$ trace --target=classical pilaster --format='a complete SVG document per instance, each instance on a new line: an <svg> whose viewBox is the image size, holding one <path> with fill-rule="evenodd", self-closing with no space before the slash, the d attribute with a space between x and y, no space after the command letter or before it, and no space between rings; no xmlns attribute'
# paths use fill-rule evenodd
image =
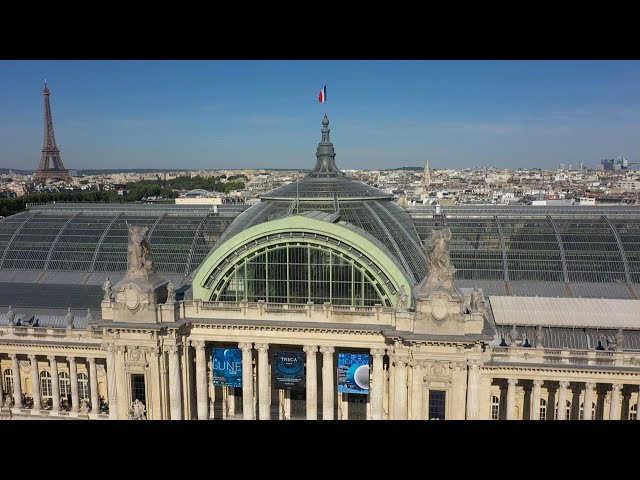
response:
<svg viewBox="0 0 640 480"><path fill-rule="evenodd" d="M531 395L530 408L530 420L540 420L540 408L541 392L541 388L544 382L543 380L533 380L533 386Z"/></svg>
<svg viewBox="0 0 640 480"><path fill-rule="evenodd" d="M310 346L308 345L303 347L303 351L306 352L306 400L307 420L317 420L317 359L316 357L318 349L317 345Z"/></svg>
<svg viewBox="0 0 640 480"><path fill-rule="evenodd" d="M22 396L21 381L19 363L18 358L16 354L9 354L12 361L13 386L14 388L14 408L23 408L22 400Z"/></svg>
<svg viewBox="0 0 640 480"><path fill-rule="evenodd" d="M512 378L508 379L507 400L507 405L506 420L516 420L516 408L515 410L516 402L516 385L519 380Z"/></svg>
<svg viewBox="0 0 640 480"><path fill-rule="evenodd" d="M170 394L170 412L171 420L182 420L183 407L182 406L182 383L180 365L178 354L178 345L170 347L168 350L169 358L169 366L170 376L169 380Z"/></svg>
<svg viewBox="0 0 640 480"><path fill-rule="evenodd" d="M118 403L118 411L119 415L118 419L123 420L127 420L130 418L129 413L132 401L131 394L130 378L127 374L125 363L125 354L127 347L123 345L115 345L115 362L116 386L117 395L116 400Z"/></svg>
<svg viewBox="0 0 640 480"><path fill-rule="evenodd" d="M209 417L208 381L207 376L207 362L204 341L193 341L192 344L196 350L196 385L197 407L198 420L207 420Z"/></svg>
<svg viewBox="0 0 640 480"><path fill-rule="evenodd" d="M51 355L47 357L50 363L50 368L52 380L52 403L53 401L52 410L54 412L58 412L60 408L60 401L59 378L59 374L57 362L55 355Z"/></svg>
<svg viewBox="0 0 640 480"><path fill-rule="evenodd" d="M621 384L612 384L610 411L609 420L620 420L621 416L621 390L624 386Z"/></svg>
<svg viewBox="0 0 640 480"><path fill-rule="evenodd" d="M77 366L75 357L70 356L66 358L69 363L70 376L71 394L72 399L71 400L72 405L71 412L79 412L79 398L78 385Z"/></svg>
<svg viewBox="0 0 640 480"><path fill-rule="evenodd" d="M269 370L268 353L269 345L265 343L256 343L255 347L258 352L258 396L259 404L258 408L260 420L269 420L270 418L271 399L270 388Z"/></svg>
<svg viewBox="0 0 640 480"><path fill-rule="evenodd" d="M99 402L98 383L96 361L94 357L88 357L89 367L90 394L91 396L91 413L95 414L99 414Z"/></svg>
<svg viewBox="0 0 640 480"><path fill-rule="evenodd" d="M411 394L409 398L409 419L416 420L426 418L422 416L423 398L423 371L424 363L416 360L412 360L409 364L410 368L409 374Z"/></svg>
<svg viewBox="0 0 640 480"><path fill-rule="evenodd" d="M587 382L585 385L585 390L583 406L583 420L592 420L592 412L593 396L595 385L595 383Z"/></svg>
<svg viewBox="0 0 640 480"><path fill-rule="evenodd" d="M557 415L556 420L566 420L566 410L567 394L567 390L571 382L565 381L560 381L559 384L558 396L557 411Z"/></svg>
<svg viewBox="0 0 640 480"><path fill-rule="evenodd" d="M119 419L118 407L116 373L115 359L116 347L112 344L108 344L103 347L107 353L106 357L107 381L107 390L109 413L109 419L114 420Z"/></svg>
<svg viewBox="0 0 640 480"><path fill-rule="evenodd" d="M407 420L407 365L409 362L409 356L394 355L392 359L395 369L394 396L394 420Z"/></svg>
<svg viewBox="0 0 640 480"><path fill-rule="evenodd" d="M252 356L253 344L249 342L247 343L239 343L239 347L242 351L242 378L243 400L243 418L246 420L254 420L253 385L253 367Z"/></svg>
<svg viewBox="0 0 640 480"><path fill-rule="evenodd" d="M383 360L385 353L385 349L372 349L370 352L373 358L373 367L371 395L371 400L372 420L383 420L384 416L384 381Z"/></svg>
<svg viewBox="0 0 640 480"><path fill-rule="evenodd" d="M32 387L33 409L37 410L41 409L40 381L39 374L38 365L36 355L33 354L28 356L31 362L31 373Z"/></svg>
<svg viewBox="0 0 640 480"><path fill-rule="evenodd" d="M336 350L332 347L322 346L319 351L323 354L322 376L323 396L323 420L334 420L334 394L335 388L333 376L333 354Z"/></svg>
<svg viewBox="0 0 640 480"><path fill-rule="evenodd" d="M467 414L467 420L479 419L479 414L480 410L479 405L480 375L480 366L477 361L472 361L469 367L468 376Z"/></svg>

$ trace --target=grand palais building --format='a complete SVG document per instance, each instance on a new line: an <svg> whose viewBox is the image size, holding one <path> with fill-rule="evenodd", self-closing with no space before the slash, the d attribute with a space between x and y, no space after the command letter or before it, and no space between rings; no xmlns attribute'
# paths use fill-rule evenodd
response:
<svg viewBox="0 0 640 480"><path fill-rule="evenodd" d="M499 206L403 207L390 194L347 177L337 168L326 115L313 169L303 180L274 189L249 209L245 205L199 206L180 205L52 204L34 207L0 221L0 419L342 419L416 419L636 420L640 379L640 209L632 207L559 207Z"/></svg>

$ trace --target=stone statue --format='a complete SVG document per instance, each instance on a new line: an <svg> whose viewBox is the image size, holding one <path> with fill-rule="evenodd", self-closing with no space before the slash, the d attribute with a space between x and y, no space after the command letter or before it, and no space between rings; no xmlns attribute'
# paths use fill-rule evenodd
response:
<svg viewBox="0 0 640 480"><path fill-rule="evenodd" d="M624 344L624 335L622 331L622 329L618 329L618 330L615 336L616 342L616 350L621 351L622 351Z"/></svg>
<svg viewBox="0 0 640 480"><path fill-rule="evenodd" d="M13 395L7 395L5 399L3 407L6 408L10 408L12 407L14 402Z"/></svg>
<svg viewBox="0 0 640 480"><path fill-rule="evenodd" d="M167 285L167 299L165 303L168 304L174 304L176 300L175 289L175 285L174 287L173 283L169 282Z"/></svg>
<svg viewBox="0 0 640 480"><path fill-rule="evenodd" d="M84 414L88 414L89 412L89 407L87 399L85 399L83 398L80 402L80 404L79 413Z"/></svg>
<svg viewBox="0 0 640 480"><path fill-rule="evenodd" d="M516 328L515 323L509 333L509 334L511 341L511 345L516 346L520 346L522 345L522 341L521 336L517 329Z"/></svg>
<svg viewBox="0 0 640 480"><path fill-rule="evenodd" d="M146 408L144 404L138 400L140 399L135 399L131 406L130 413L130 418L133 420L146 420Z"/></svg>
<svg viewBox="0 0 640 480"><path fill-rule="evenodd" d="M471 294L470 302L471 312L477 312L484 313L484 304L482 290L476 287Z"/></svg>
<svg viewBox="0 0 640 480"><path fill-rule="evenodd" d="M128 226L129 233L128 254L128 264L127 275L130 275L142 272L143 274L150 273L154 270L154 263L150 248L148 241L148 237L149 231L148 227L144 227Z"/></svg>
<svg viewBox="0 0 640 480"><path fill-rule="evenodd" d="M7 316L8 322L10 326L15 326L15 312L12 308L12 306L9 306L9 311L8 309Z"/></svg>
<svg viewBox="0 0 640 480"><path fill-rule="evenodd" d="M422 299L427 298L436 290L441 289L460 297L460 293L457 289L453 281L453 275L457 269L451 264L449 253L449 243L452 236L451 232L448 228L443 230L432 230L432 234L430 240L423 243L422 247L428 263L428 273L422 280L413 290L413 294L416 299ZM417 312L421 310L416 303Z"/></svg>
<svg viewBox="0 0 640 480"><path fill-rule="evenodd" d="M72 329L73 328L73 324L75 319L74 316L71 311L71 309L69 306L67 314L65 317L66 324L68 329Z"/></svg>
<svg viewBox="0 0 640 480"><path fill-rule="evenodd" d="M405 312L407 308L407 294L406 294L404 285L401 285L400 288L396 294L396 311L399 312Z"/></svg>
<svg viewBox="0 0 640 480"><path fill-rule="evenodd" d="M434 278L440 281L451 278L455 270L450 261L449 252L449 243L452 236L451 232L448 228L441 230L433 230L430 241L423 247L429 264L429 279Z"/></svg>
<svg viewBox="0 0 640 480"><path fill-rule="evenodd" d="M536 348L542 348L544 343L544 338L541 324L536 327L536 332L535 336L536 342Z"/></svg>
<svg viewBox="0 0 640 480"><path fill-rule="evenodd" d="M103 301L108 302L112 301L111 300L112 288L112 284L109 279L108 276L102 286L102 290L104 291L104 296Z"/></svg>

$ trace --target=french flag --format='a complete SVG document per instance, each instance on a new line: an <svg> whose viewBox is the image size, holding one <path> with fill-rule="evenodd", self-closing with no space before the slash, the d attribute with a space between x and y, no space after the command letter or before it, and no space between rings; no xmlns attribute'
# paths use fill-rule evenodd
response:
<svg viewBox="0 0 640 480"><path fill-rule="evenodd" d="M320 91L318 99L320 103L322 103L326 102L327 97L326 96L326 84Z"/></svg>

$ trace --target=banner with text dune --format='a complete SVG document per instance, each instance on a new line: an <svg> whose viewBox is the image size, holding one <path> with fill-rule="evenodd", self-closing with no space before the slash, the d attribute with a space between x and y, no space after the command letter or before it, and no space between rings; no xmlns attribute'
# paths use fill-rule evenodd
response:
<svg viewBox="0 0 640 480"><path fill-rule="evenodd" d="M237 348L214 348L212 352L213 376L213 385L217 386L242 387L242 351Z"/></svg>

